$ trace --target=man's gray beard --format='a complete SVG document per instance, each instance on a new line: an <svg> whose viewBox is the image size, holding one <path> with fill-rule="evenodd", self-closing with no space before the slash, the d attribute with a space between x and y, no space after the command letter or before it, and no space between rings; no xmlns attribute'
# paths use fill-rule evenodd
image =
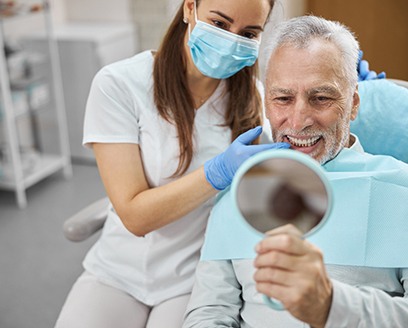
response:
<svg viewBox="0 0 408 328"><path fill-rule="evenodd" d="M345 148L349 139L349 127L345 126L347 124L343 124L343 131L345 131L340 142L338 147L334 148L334 147L331 148L326 155L318 161L321 165L325 164L336 157L341 151L341 150Z"/></svg>

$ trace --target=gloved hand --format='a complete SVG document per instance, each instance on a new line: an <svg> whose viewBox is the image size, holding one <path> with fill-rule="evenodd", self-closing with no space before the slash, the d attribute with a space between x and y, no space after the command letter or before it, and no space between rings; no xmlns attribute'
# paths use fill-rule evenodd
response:
<svg viewBox="0 0 408 328"><path fill-rule="evenodd" d="M224 152L205 162L204 167L205 175L208 182L217 190L222 190L229 186L235 173L239 167L246 159L259 152L270 149L286 149L291 146L287 143L274 143L258 145L251 145L249 144L260 135L262 131L262 127L258 126L238 136Z"/></svg>
<svg viewBox="0 0 408 328"><path fill-rule="evenodd" d="M358 81L362 81L387 78L386 77L386 73L382 72L378 74L374 71L370 71L369 69L369 65L368 61L364 60L362 60L363 55L363 51L359 50L359 59L357 68L358 74Z"/></svg>

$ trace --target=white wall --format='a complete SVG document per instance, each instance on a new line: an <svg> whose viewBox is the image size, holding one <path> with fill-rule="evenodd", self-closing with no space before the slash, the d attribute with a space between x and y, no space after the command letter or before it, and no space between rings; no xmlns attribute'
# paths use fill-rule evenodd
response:
<svg viewBox="0 0 408 328"><path fill-rule="evenodd" d="M51 0L50 2L52 13L53 21L54 25L63 24L66 20L66 5L65 0Z"/></svg>
<svg viewBox="0 0 408 328"><path fill-rule="evenodd" d="M156 49L162 38L168 24L168 4L178 3L178 0L85 0L58 0L65 1L66 13L66 20L71 21L104 22L111 22L134 23L137 27L138 34L137 38L140 46L140 50L151 49Z"/></svg>
<svg viewBox="0 0 408 328"><path fill-rule="evenodd" d="M139 35L140 49L146 49L157 48L164 34L170 19L174 16L175 12L183 0L50 0L54 25L59 26L67 21L92 22L108 22L135 23L139 29ZM278 0L275 10L279 13L279 17L287 18L300 15L304 13L306 5L306 0ZM42 21L42 17L33 17L23 20L18 19L8 23L9 27L7 32L18 35L24 31L41 28ZM23 0L28 3L35 2L38 0Z"/></svg>
<svg viewBox="0 0 408 328"><path fill-rule="evenodd" d="M167 0L130 0L132 3L132 11L134 23L138 25L140 46L141 50L152 49L157 49L168 25L168 15Z"/></svg>
<svg viewBox="0 0 408 328"><path fill-rule="evenodd" d="M44 20L44 16L40 13L36 14L8 19L4 21L4 26L5 34L7 39L12 39L17 38L28 33L29 34L36 30L44 30L45 25ZM65 0L50 0L51 15L54 25L59 24L65 21ZM23 0L21 2L25 4L39 3L38 1L28 0Z"/></svg>
<svg viewBox="0 0 408 328"><path fill-rule="evenodd" d="M58 0L65 2L67 20L72 21L102 22L131 22L132 18L131 9L131 0ZM146 3L151 2L155 2L155 0L145 1Z"/></svg>

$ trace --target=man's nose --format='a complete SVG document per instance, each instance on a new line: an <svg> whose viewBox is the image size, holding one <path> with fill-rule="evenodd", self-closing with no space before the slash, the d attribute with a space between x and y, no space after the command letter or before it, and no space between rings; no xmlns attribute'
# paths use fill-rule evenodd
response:
<svg viewBox="0 0 408 328"><path fill-rule="evenodd" d="M300 131L312 125L313 125L314 121L313 116L313 109L308 102L306 102L302 100L298 100L294 105L291 112L290 123L292 129L296 131Z"/></svg>

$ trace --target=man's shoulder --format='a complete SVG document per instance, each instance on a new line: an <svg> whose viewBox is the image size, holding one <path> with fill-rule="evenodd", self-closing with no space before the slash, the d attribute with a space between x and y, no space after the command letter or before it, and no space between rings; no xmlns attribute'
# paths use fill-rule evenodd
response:
<svg viewBox="0 0 408 328"><path fill-rule="evenodd" d="M352 149L345 148L332 160L324 165L325 169L330 172L364 171L372 171L396 169L404 170L408 171L408 164L389 155L375 154L364 152L357 151Z"/></svg>

